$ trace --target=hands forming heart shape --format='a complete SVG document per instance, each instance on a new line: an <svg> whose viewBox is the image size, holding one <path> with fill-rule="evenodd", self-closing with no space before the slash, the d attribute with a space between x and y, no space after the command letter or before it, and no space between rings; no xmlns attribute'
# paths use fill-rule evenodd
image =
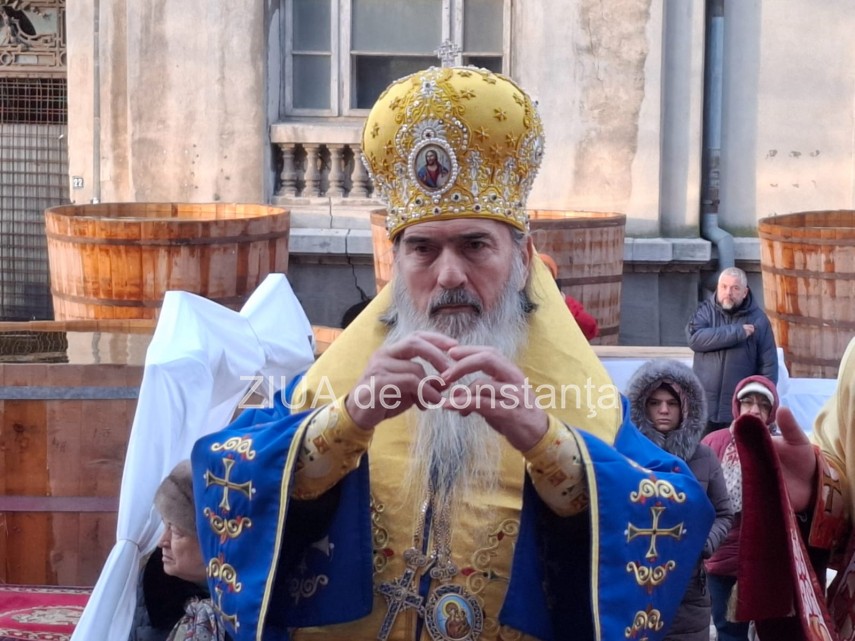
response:
<svg viewBox="0 0 855 641"><path fill-rule="evenodd" d="M437 409L458 412L465 416L474 413L479 414L517 450L526 451L535 445L547 430L548 418L546 412L532 401L532 391L521 370L505 356L493 347L461 345L453 338L433 332L416 332L400 341L381 347L371 358L357 383L347 396L346 409L355 423L363 429L371 429L384 420L398 415L414 406L420 410ZM428 374L419 359L430 364L439 374ZM464 376L480 374L467 384L459 383Z"/></svg>

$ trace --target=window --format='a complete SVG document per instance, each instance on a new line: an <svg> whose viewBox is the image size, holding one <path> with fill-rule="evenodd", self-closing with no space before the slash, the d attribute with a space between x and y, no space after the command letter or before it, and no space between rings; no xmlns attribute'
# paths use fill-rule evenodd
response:
<svg viewBox="0 0 855 641"><path fill-rule="evenodd" d="M285 115L329 116L364 115L385 87L395 79L427 67L440 64L436 51L443 42L452 42L458 49L457 62L487 68L497 72L506 71L509 34L510 0L284 0L285 40Z"/></svg>

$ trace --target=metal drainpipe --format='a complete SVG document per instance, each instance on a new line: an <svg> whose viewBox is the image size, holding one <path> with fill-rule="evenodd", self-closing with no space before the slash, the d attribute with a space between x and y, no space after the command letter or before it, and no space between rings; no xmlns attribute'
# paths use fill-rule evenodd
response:
<svg viewBox="0 0 855 641"><path fill-rule="evenodd" d="M719 226L721 138L723 87L724 4L724 0L707 0L707 28L705 58L703 140L703 177L701 207L701 236L711 242L718 250L718 271L735 265L734 241L733 236ZM717 274L713 274L704 281L704 288L715 291Z"/></svg>
<svg viewBox="0 0 855 641"><path fill-rule="evenodd" d="M101 169L100 165L101 145L101 97L100 40L100 0L95 0L93 8L93 165L92 169L93 173L92 179L93 183L91 203L96 204L101 201Z"/></svg>

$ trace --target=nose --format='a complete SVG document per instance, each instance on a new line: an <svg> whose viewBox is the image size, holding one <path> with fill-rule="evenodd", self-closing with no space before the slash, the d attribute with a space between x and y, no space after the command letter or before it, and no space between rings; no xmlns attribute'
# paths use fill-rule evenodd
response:
<svg viewBox="0 0 855 641"><path fill-rule="evenodd" d="M168 525L164 531L159 540L157 546L163 549L164 548L169 547L170 535L170 529Z"/></svg>
<svg viewBox="0 0 855 641"><path fill-rule="evenodd" d="M463 286L467 280L466 273L462 259L456 252L446 248L442 252L437 261L437 284L444 289L449 290L456 289Z"/></svg>

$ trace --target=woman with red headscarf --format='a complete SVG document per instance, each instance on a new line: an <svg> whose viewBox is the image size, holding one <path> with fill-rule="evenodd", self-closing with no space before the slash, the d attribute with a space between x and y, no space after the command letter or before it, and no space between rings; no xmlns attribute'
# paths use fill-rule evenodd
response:
<svg viewBox="0 0 855 641"><path fill-rule="evenodd" d="M712 613L719 641L749 641L749 623L728 620L728 603L734 598L739 561L739 539L742 517L742 470L734 437L734 428L732 423L729 428L715 431L707 435L702 441L714 451L720 460L732 506L735 513L733 525L725 540L713 556L705 562L712 601ZM744 414L752 414L761 419L773 434L777 431L775 420L779 404L777 388L771 380L763 376L755 375L744 379L737 384L732 401L734 420Z"/></svg>

